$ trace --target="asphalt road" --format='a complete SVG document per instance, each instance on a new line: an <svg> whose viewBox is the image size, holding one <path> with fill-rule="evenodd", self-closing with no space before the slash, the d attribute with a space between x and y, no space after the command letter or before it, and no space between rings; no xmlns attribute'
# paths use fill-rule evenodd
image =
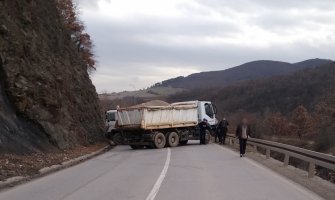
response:
<svg viewBox="0 0 335 200"><path fill-rule="evenodd" d="M288 200L310 200L322 199L315 194L263 167L247 158L240 158L238 154L230 150L214 144L203 146L192 144L186 146L156 150L132 150L127 146L119 146L109 152L78 165L35 180L0 193L0 200L125 200L129 199L140 200L190 200Z"/></svg>

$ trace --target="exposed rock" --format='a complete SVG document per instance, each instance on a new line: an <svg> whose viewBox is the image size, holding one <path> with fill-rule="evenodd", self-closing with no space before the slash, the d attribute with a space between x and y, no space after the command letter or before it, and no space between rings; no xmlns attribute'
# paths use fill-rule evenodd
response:
<svg viewBox="0 0 335 200"><path fill-rule="evenodd" d="M6 32L6 37L0 37L0 72L1 78L0 101L0 152L14 152L23 153L54 148L50 144L60 148L66 148L95 142L103 138L103 122L95 88L90 79L84 64L71 42L69 34L64 28L58 15L54 1L34 0L29 1L13 0L1 0L0 5L0 33Z"/></svg>
<svg viewBox="0 0 335 200"><path fill-rule="evenodd" d="M8 30L6 26L4 25L0 25L0 34L5 35L8 33Z"/></svg>

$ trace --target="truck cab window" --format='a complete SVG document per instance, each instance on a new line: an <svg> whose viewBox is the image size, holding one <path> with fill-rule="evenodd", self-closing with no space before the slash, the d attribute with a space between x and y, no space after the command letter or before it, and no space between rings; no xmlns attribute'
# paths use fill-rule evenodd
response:
<svg viewBox="0 0 335 200"><path fill-rule="evenodd" d="M116 121L115 117L115 113L107 113L107 121Z"/></svg>
<svg viewBox="0 0 335 200"><path fill-rule="evenodd" d="M215 117L214 116L214 114L213 109L211 104L205 103L205 111L206 115L207 115L211 118Z"/></svg>

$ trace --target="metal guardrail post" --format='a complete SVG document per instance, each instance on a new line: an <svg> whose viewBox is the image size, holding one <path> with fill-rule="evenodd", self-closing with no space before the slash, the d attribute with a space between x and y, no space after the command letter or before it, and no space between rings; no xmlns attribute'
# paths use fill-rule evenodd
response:
<svg viewBox="0 0 335 200"><path fill-rule="evenodd" d="M269 159L270 157L270 149L266 149L266 159Z"/></svg>
<svg viewBox="0 0 335 200"><path fill-rule="evenodd" d="M253 147L254 153L257 153L258 152L257 147L257 145L254 145Z"/></svg>
<svg viewBox="0 0 335 200"><path fill-rule="evenodd" d="M308 176L309 178L313 178L315 174L315 163L311 162L309 163Z"/></svg>
<svg viewBox="0 0 335 200"><path fill-rule="evenodd" d="M285 154L284 161L284 165L285 167L288 166L289 162L289 158L290 158L289 154Z"/></svg>

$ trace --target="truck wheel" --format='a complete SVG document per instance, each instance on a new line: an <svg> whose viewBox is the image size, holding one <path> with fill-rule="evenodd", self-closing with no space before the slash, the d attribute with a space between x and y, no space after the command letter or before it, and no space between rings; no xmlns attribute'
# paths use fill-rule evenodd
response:
<svg viewBox="0 0 335 200"><path fill-rule="evenodd" d="M130 145L131 148L135 150L138 149L144 149L145 146L143 145Z"/></svg>
<svg viewBox="0 0 335 200"><path fill-rule="evenodd" d="M164 148L166 143L166 139L164 134L160 132L156 132L154 135L154 144L155 148L159 149Z"/></svg>
<svg viewBox="0 0 335 200"><path fill-rule="evenodd" d="M184 140L186 141L181 141L179 142L181 146L182 145L186 145L188 142L188 140Z"/></svg>
<svg viewBox="0 0 335 200"><path fill-rule="evenodd" d="M179 135L175 132L171 132L167 134L167 145L170 147L174 147L178 146L179 142Z"/></svg>
<svg viewBox="0 0 335 200"><path fill-rule="evenodd" d="M119 145L123 143L123 139L121 133L115 133L113 136L112 141L117 145Z"/></svg>

